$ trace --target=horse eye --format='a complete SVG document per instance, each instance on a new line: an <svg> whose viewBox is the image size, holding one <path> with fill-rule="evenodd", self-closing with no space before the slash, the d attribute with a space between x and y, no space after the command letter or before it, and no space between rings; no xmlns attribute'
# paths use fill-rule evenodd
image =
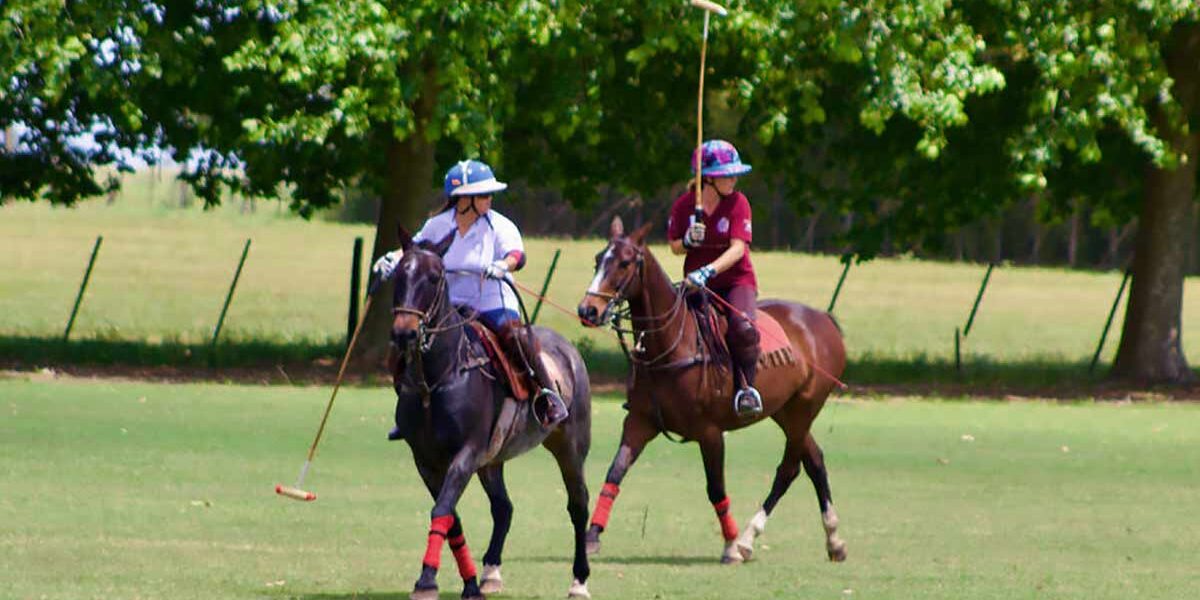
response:
<svg viewBox="0 0 1200 600"><path fill-rule="evenodd" d="M632 260L625 259L619 261L619 265L621 268L625 268L629 267L632 263Z"/></svg>

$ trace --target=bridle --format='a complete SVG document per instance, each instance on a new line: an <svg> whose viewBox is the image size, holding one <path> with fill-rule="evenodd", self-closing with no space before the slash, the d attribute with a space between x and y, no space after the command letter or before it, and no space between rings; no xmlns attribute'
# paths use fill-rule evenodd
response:
<svg viewBox="0 0 1200 600"><path fill-rule="evenodd" d="M446 317L442 317L435 326L430 327L429 320L443 312L443 304L445 297L446 279L444 275L439 279L433 303L428 310L422 310L406 306L393 306L393 315L399 315L403 314L415 316L417 320L417 346L421 352L427 352L432 346L437 334L447 330L442 324L446 321Z"/></svg>
<svg viewBox="0 0 1200 600"><path fill-rule="evenodd" d="M635 365L651 366L665 358L677 349L682 340L686 327L680 326L674 341L660 354L650 359L641 358L636 355L645 351L643 340L646 335L660 332L667 328L684 305L685 288L681 285L676 286L675 299L671 307L661 315L651 315L640 317L633 317L627 302L626 290L633 281L640 280L644 284L645 250L634 245L636 268L631 270L612 293L587 290L584 295L606 299L608 303L597 321L599 325L609 324L617 336L618 341L628 360ZM645 322L648 326L640 330L621 327L620 322L624 318L632 323ZM632 353L628 348L624 338L625 334L635 335L635 343Z"/></svg>

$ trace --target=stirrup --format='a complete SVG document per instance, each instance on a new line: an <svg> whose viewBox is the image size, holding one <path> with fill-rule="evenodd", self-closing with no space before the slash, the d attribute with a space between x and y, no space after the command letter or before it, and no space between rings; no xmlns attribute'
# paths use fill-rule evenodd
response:
<svg viewBox="0 0 1200 600"><path fill-rule="evenodd" d="M534 395L533 402L533 412L543 429L551 429L568 418L569 412L565 403L557 392L547 387L543 387ZM546 407L544 412L539 415L537 409L537 402L545 398L546 400ZM549 415L553 412L553 408L559 408L558 412L552 417Z"/></svg>
<svg viewBox="0 0 1200 600"><path fill-rule="evenodd" d="M748 386L741 389L735 394L734 401L734 409L736 414L743 417L749 417L756 416L762 413L763 409L762 399L760 394L753 386Z"/></svg>

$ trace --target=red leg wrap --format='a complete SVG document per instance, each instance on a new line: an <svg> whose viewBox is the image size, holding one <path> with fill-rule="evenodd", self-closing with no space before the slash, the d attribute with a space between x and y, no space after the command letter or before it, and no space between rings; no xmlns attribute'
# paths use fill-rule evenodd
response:
<svg viewBox="0 0 1200 600"><path fill-rule="evenodd" d="M457 563L460 575L465 582L476 577L477 573L468 547L464 535L460 535L449 540L450 547Z"/></svg>
<svg viewBox="0 0 1200 600"><path fill-rule="evenodd" d="M723 536L726 541L731 541L737 538L738 534L738 528L735 520L729 510L731 503L728 496L719 502L713 504L721 526Z"/></svg>
<svg viewBox="0 0 1200 600"><path fill-rule="evenodd" d="M605 483L601 490L591 522L602 530L606 528L613 503L618 495L620 490L619 485L612 483Z"/></svg>
<svg viewBox="0 0 1200 600"><path fill-rule="evenodd" d="M431 520L431 527L429 533L426 552L423 561L424 565L437 569L440 567L440 559L442 547L447 535L448 531L455 521L453 515L445 515L440 517L436 517Z"/></svg>

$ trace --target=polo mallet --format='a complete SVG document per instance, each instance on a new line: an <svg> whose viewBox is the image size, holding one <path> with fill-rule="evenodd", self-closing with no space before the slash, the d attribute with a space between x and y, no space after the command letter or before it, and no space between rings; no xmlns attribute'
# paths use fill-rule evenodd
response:
<svg viewBox="0 0 1200 600"><path fill-rule="evenodd" d="M710 14L714 13L725 17L728 13L725 8L713 2L706 0L690 0L691 6L704 10L704 18L702 44L700 58L700 66L699 87L697 109L697 141L695 155L695 201L694 222L701 222L703 217L702 192L702 174L703 113L706 52L709 26Z"/></svg>
<svg viewBox="0 0 1200 600"><path fill-rule="evenodd" d="M275 490L277 494L300 501L312 501L316 500L316 493L303 490L303 483L313 459L342 380L350 357L364 323L370 311L373 295L368 295L360 318L356 326L340 366L332 393L319 426L318 430L310 448L295 485L290 487L280 484L276 485Z"/></svg>

